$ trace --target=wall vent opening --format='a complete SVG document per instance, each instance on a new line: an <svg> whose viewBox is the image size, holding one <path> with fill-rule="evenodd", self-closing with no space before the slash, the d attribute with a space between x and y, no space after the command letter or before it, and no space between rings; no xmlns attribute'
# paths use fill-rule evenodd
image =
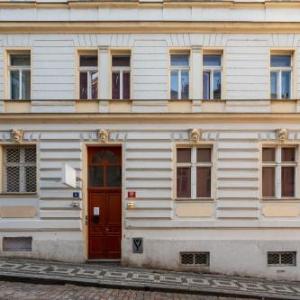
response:
<svg viewBox="0 0 300 300"><path fill-rule="evenodd" d="M3 251L32 251L32 237L4 237L3 240Z"/></svg>
<svg viewBox="0 0 300 300"><path fill-rule="evenodd" d="M209 266L209 262L210 258L209 256L209 252L181 252L180 255L181 264L184 265L194 265L205 266Z"/></svg>
<svg viewBox="0 0 300 300"><path fill-rule="evenodd" d="M289 251L285 252L268 252L267 254L268 266L296 266L296 258L297 252L292 251Z"/></svg>

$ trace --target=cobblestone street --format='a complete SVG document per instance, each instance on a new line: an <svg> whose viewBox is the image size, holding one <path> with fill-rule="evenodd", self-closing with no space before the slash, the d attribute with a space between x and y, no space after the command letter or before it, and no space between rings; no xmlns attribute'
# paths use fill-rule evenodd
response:
<svg viewBox="0 0 300 300"><path fill-rule="evenodd" d="M183 294L170 293L137 291L131 290L109 289L89 287L82 287L71 285L47 285L12 282L6 282L0 281L0 300L52 300L56 299L71 300L138 300L180 300L238 300L242 298L224 297L191 295ZM243 298L245 300L251 300L255 298Z"/></svg>

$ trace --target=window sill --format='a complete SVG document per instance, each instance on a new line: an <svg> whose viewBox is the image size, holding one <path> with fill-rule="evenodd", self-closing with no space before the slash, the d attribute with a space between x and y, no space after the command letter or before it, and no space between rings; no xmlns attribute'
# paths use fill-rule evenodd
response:
<svg viewBox="0 0 300 300"><path fill-rule="evenodd" d="M214 202L214 199L212 198L198 198L194 199L188 198L176 198L175 201L178 202Z"/></svg>
<svg viewBox="0 0 300 300"><path fill-rule="evenodd" d="M281 198L262 198L261 201L266 202L278 202L276 203L281 202L295 202L299 203L300 201L300 199L299 198L291 197L283 197Z"/></svg>
<svg viewBox="0 0 300 300"><path fill-rule="evenodd" d="M38 193L34 192L19 192L21 193L14 192L8 193L10 192L6 193L8 192L2 192L4 193L0 193L0 198L6 197L9 196L15 197L16 196L21 196L23 197L26 196L24 197L28 196L26 197L38 196Z"/></svg>

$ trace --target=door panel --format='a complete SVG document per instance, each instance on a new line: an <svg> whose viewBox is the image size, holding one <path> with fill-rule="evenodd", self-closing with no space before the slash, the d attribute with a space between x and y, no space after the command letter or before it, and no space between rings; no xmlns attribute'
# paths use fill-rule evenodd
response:
<svg viewBox="0 0 300 300"><path fill-rule="evenodd" d="M88 191L88 210L89 254L89 258L100 259L113 259L120 258L121 254L121 148L117 147L91 147L88 151L89 174Z"/></svg>

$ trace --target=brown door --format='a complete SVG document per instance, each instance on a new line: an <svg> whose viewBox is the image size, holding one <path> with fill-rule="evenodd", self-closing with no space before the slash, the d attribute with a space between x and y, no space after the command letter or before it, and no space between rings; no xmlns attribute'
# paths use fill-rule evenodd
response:
<svg viewBox="0 0 300 300"><path fill-rule="evenodd" d="M88 230L89 234L88 238L89 244L88 250L90 259L118 259L121 255L121 180L121 147L90 147L88 150Z"/></svg>

